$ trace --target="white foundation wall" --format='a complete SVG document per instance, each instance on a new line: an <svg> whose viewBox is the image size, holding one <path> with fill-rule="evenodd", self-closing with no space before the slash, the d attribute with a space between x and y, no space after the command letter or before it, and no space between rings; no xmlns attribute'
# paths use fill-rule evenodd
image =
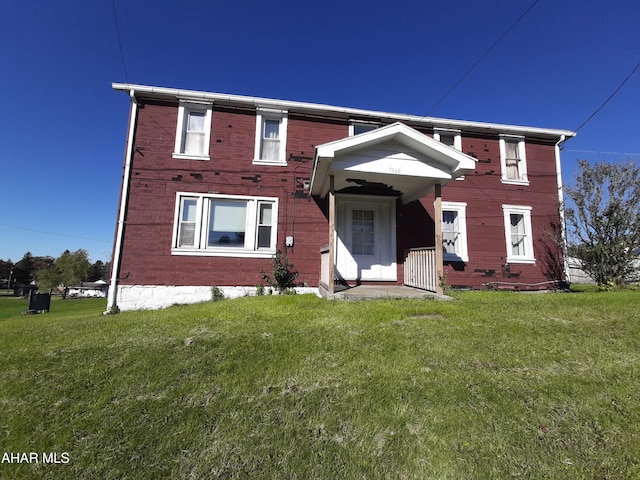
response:
<svg viewBox="0 0 640 480"><path fill-rule="evenodd" d="M165 308L178 304L190 304L211 301L213 297L212 286L160 286L138 285L117 286L116 303L120 311L141 310L153 310ZM225 299L230 299L256 295L256 288L245 286L226 286L216 288L223 293ZM296 287L297 294L313 294L320 296L318 288L310 287Z"/></svg>

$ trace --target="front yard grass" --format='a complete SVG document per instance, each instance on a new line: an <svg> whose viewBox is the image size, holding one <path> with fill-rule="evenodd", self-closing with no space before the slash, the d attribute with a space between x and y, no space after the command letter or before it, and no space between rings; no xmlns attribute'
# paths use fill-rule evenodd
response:
<svg viewBox="0 0 640 480"><path fill-rule="evenodd" d="M482 291L456 293L454 301L386 300L359 302L328 301L311 296L256 297L102 317L105 300L55 300L49 314L22 317L18 300L0 297L0 455L6 452L68 452L69 464L0 463L1 478L301 478L437 478L510 478L623 479L640 477L640 291L527 294Z"/></svg>

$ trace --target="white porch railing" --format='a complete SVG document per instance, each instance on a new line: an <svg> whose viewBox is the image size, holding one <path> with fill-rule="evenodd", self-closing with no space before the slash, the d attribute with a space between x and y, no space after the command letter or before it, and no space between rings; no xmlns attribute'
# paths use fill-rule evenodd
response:
<svg viewBox="0 0 640 480"><path fill-rule="evenodd" d="M321 261L320 282L322 284L328 288L330 284L329 277L330 266L329 265L330 261L329 254L329 245L324 245L320 250Z"/></svg>
<svg viewBox="0 0 640 480"><path fill-rule="evenodd" d="M413 248L405 251L404 270L404 285L431 291L436 293L438 284L435 247L424 247L422 248Z"/></svg>

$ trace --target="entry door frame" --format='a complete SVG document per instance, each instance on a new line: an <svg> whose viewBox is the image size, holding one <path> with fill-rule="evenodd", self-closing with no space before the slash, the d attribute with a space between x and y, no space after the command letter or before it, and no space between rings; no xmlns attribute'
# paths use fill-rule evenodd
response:
<svg viewBox="0 0 640 480"><path fill-rule="evenodd" d="M346 281L397 281L396 222L396 198L380 196L337 194L336 199L335 263L337 275ZM352 220L353 210L372 210L374 214L374 255L356 255L352 253Z"/></svg>

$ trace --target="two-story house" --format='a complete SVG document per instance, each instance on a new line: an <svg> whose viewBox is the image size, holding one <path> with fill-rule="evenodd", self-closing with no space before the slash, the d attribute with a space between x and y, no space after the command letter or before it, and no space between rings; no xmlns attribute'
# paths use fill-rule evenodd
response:
<svg viewBox="0 0 640 480"><path fill-rule="evenodd" d="M556 286L564 280L564 259L558 233L563 231L560 144L576 134L570 131L424 117L308 103L116 83L113 88L130 96L131 106L107 309L155 308L210 299L213 285L230 297L248 294L261 282L261 270L269 271L274 254L282 250L299 273L300 290L331 296L337 287L370 284L407 285L438 292L444 283L450 287L540 289Z"/></svg>

